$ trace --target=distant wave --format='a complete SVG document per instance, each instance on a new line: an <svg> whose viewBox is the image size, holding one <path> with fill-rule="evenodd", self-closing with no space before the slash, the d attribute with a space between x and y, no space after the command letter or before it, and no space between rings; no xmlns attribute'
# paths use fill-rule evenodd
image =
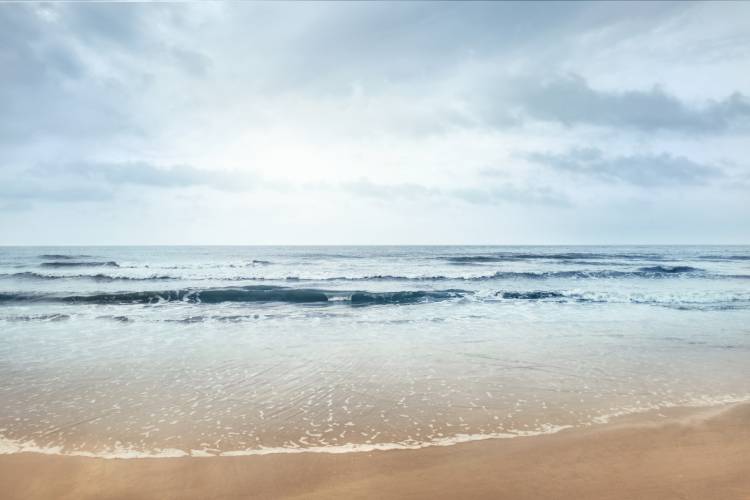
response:
<svg viewBox="0 0 750 500"><path fill-rule="evenodd" d="M90 275L86 274L70 275L51 275L32 272L20 272L9 274L0 274L0 279L23 279L46 280L74 280L78 279L99 282L130 281L150 281L175 280L179 278L163 275L161 276L155 275L147 277L138 277L116 276L101 274Z"/></svg>
<svg viewBox="0 0 750 500"><path fill-rule="evenodd" d="M743 277L739 275L707 275L703 269L686 266L654 266L640 268L634 271L610 270L582 270L527 272L501 271L486 275L472 276L447 276L443 275L425 276L377 275L370 275L358 277L349 277L345 276L317 278L290 276L281 279L298 282L349 281L412 281L416 282L431 281L478 281L526 279L546 279L563 278L586 279L637 278L660 278L689 273L708 277L709 276L720 278L727 277ZM238 277L234 279L259 280L279 280L274 278L260 277Z"/></svg>
<svg viewBox="0 0 750 500"><path fill-rule="evenodd" d="M62 321L70 319L70 316L66 314L62 314L52 313L54 314L30 315L11 316L3 318L7 321Z"/></svg>
<svg viewBox="0 0 750 500"><path fill-rule="evenodd" d="M51 262L44 262L39 265L42 267L56 268L79 267L119 267L118 263L114 261L53 261Z"/></svg>
<svg viewBox="0 0 750 500"><path fill-rule="evenodd" d="M252 276L230 276L183 277L167 275L155 275L139 277L123 276L115 276L101 273L93 274L58 275L33 272L23 272L0 274L0 279L59 280L84 280L98 282L137 281L158 281L190 279L190 281L205 280L278 282L282 281L303 283L344 282L480 282L498 280L596 279L635 279L639 278L656 279L685 276L721 279L737 279L750 278L750 275L732 275L710 274L703 269L687 266L650 266L631 271L619 270L584 270L528 272L500 271L490 274L474 276L448 276L444 275L418 276L388 275L390 274L357 276L311 277L288 276L284 277Z"/></svg>
<svg viewBox="0 0 750 500"><path fill-rule="evenodd" d="M703 255L698 257L698 259L703 260L712 261L710 260L717 261L739 261L750 260L750 255L732 255L728 256L714 255Z"/></svg>
<svg viewBox="0 0 750 500"><path fill-rule="evenodd" d="M81 254L77 255L69 254L42 254L37 257L43 259L59 260L76 259L81 259L90 258L94 256Z"/></svg>
<svg viewBox="0 0 750 500"><path fill-rule="evenodd" d="M494 254L476 255L442 256L437 258L455 264L469 264L529 260L605 260L610 259L633 260L664 260L665 256L658 254L614 254L581 252L561 253L524 253L503 252Z"/></svg>
<svg viewBox="0 0 750 500"><path fill-rule="evenodd" d="M239 287L128 292L73 295L26 293L0 293L0 302L58 302L76 304L152 304L177 301L193 303L254 302L315 303L325 303L332 301L349 303L353 305L397 304L409 304L438 301L461 297L472 292L461 290L380 292L352 291L340 291L294 288L275 286L247 286Z"/></svg>
<svg viewBox="0 0 750 500"><path fill-rule="evenodd" d="M667 255L652 253L637 253L627 254L619 253L615 254L578 252L562 253L525 253L501 252L492 254L474 255L442 256L436 258L458 265L484 264L491 263L520 261L529 260L550 260L584 264L588 261L616 260L635 261L658 261L673 260ZM750 255L701 255L692 257L682 255L680 259L714 261L741 261L750 260Z"/></svg>
<svg viewBox="0 0 750 500"><path fill-rule="evenodd" d="M307 252L300 258L307 259L367 259L372 257L372 255L356 254L334 253L321 253Z"/></svg>

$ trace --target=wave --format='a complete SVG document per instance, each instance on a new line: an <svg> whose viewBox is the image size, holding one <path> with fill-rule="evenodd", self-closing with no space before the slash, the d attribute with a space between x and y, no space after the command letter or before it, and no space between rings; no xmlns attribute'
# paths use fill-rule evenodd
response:
<svg viewBox="0 0 750 500"><path fill-rule="evenodd" d="M71 275L51 275L32 272L20 272L9 274L0 274L0 279L23 279L46 280L74 280L79 279L100 282L129 281L152 281L173 280L180 279L171 276L163 275L154 275L146 277L113 276L102 274L89 275L85 274Z"/></svg>
<svg viewBox="0 0 750 500"><path fill-rule="evenodd" d="M56 268L79 267L120 267L118 263L114 261L53 261L51 262L44 262L39 265L42 267Z"/></svg>
<svg viewBox="0 0 750 500"><path fill-rule="evenodd" d="M410 304L438 301L461 297L472 292L461 290L380 292L352 291L340 291L294 288L275 286L245 286L237 287L127 292L78 295L44 294L32 293L0 293L0 302L58 302L74 304L155 304L165 302L180 302L213 304L227 302L272 302L295 303L326 303L332 301L349 303L353 305L397 304Z"/></svg>
<svg viewBox="0 0 750 500"><path fill-rule="evenodd" d="M592 253L584 252L554 253L529 253L502 252L493 254L477 255L443 256L437 258L455 264L476 264L500 262L530 260L605 260L610 259L633 260L665 260L665 256L651 253L643 254L639 253L627 254Z"/></svg>
<svg viewBox="0 0 750 500"><path fill-rule="evenodd" d="M443 281L466 282L478 282L499 280L587 279L646 278L666 278L689 274L696 277L709 278L748 279L750 275L723 275L706 273L703 269L686 266L653 266L640 268L635 271L611 270L587 270L524 272L501 271L486 275L470 276L456 276L436 275L428 276L378 275L321 277L321 278L290 276L276 278L263 276L203 277L191 277L190 281L201 280L249 281L324 282L438 282ZM87 280L96 282L139 281L137 282L180 280L185 278L167 275L155 275L139 277L116 276L99 273L95 274L56 275L32 272L10 273L0 274L0 279L65 280Z"/></svg>
<svg viewBox="0 0 750 500"><path fill-rule="evenodd" d="M236 277L235 280L264 280L275 281L280 280L300 282L347 281L357 282L362 281L412 281L416 282L431 281L477 281L529 279L535 280L561 278L584 279L639 278L661 278L690 273L704 277L729 278L741 278L745 275L710 275L702 269L686 266L654 266L640 268L635 271L609 270L584 270L528 272L500 271L489 275L469 276L447 276L443 275L423 276L377 275L370 275L358 277L349 277L345 276L317 278L290 276L283 278L251 277Z"/></svg>
<svg viewBox="0 0 750 500"><path fill-rule="evenodd" d="M409 290L390 292L375 292L356 290L329 290L255 285L255 286L127 292L69 295L60 293L0 292L0 303L12 304L47 303L110 305L179 303L198 304L240 303L276 303L299 304L338 304L354 306L397 305L422 304L463 299L481 302L512 301L537 301L559 303L622 304L639 304L665 307L684 310L737 310L750 308L750 293L732 293L715 296L702 294L680 297L639 294L623 294L603 292L583 292L576 290L502 290L490 293L458 289L428 290ZM179 322L203 321L204 316L194 316Z"/></svg>
<svg viewBox="0 0 750 500"><path fill-rule="evenodd" d="M91 258L94 256L81 254L77 255L69 254L42 254L37 257L43 259L61 260L76 259L80 259Z"/></svg>
<svg viewBox="0 0 750 500"><path fill-rule="evenodd" d="M636 294L626 294L622 295L603 293L545 290L531 290L529 291L498 291L493 295L505 300L524 301L538 301L564 303L617 304L628 304L656 306L688 311L717 311L742 310L750 308L750 293L735 293L723 296L705 297L687 296L679 299L669 296L652 296Z"/></svg>
<svg viewBox="0 0 750 500"><path fill-rule="evenodd" d="M7 321L11 321L15 322L22 321L62 321L70 319L70 315L64 314L53 313L51 314L46 314L31 316L27 315L15 316L11 316L3 318Z"/></svg>
<svg viewBox="0 0 750 500"><path fill-rule="evenodd" d="M554 298L570 298L570 296L557 291L530 291L526 292L514 291L509 292L496 292L496 296L500 295L504 299L515 299L536 300Z"/></svg>
<svg viewBox="0 0 750 500"><path fill-rule="evenodd" d="M257 314L237 314L233 315L217 315L205 316L201 315L195 316L190 316L178 319L169 319L163 320L164 322L189 324L190 323L197 323L207 321L211 321L230 322L234 323L261 319L261 315Z"/></svg>
<svg viewBox="0 0 750 500"><path fill-rule="evenodd" d="M718 255L720 256L712 255L702 255L697 258L701 260L726 261L741 261L750 260L750 255L734 255L724 256Z"/></svg>
<svg viewBox="0 0 750 500"><path fill-rule="evenodd" d="M352 304L357 305L384 304L410 304L414 303L439 301L462 297L470 292L460 290L445 290L443 291L411 291L389 292L374 293L368 292L357 292L351 295L349 299Z"/></svg>
<svg viewBox="0 0 750 500"><path fill-rule="evenodd" d="M557 278L590 279L635 278L658 278L672 276L687 273L701 274L703 276L708 276L703 269L686 266L677 266L673 267L665 266L640 267L635 271L611 270L582 270L560 271L526 272L497 272L491 275L466 278L463 279L474 281L480 281L496 279L552 279Z"/></svg>
<svg viewBox="0 0 750 500"><path fill-rule="evenodd" d="M546 260L585 264L589 261L618 260L633 261L669 261L674 259L668 255L652 253L593 253L581 252L559 253L525 253L502 252L493 254L475 255L440 256L436 258L458 265L466 265L533 260ZM679 259L710 261L745 261L750 260L750 255L734 254L736 255L713 255L683 256Z"/></svg>
<svg viewBox="0 0 750 500"><path fill-rule="evenodd" d="M702 272L702 269L696 268L689 266L653 266L649 267L643 267L639 268L639 271L645 273L670 274L690 273L695 272Z"/></svg>

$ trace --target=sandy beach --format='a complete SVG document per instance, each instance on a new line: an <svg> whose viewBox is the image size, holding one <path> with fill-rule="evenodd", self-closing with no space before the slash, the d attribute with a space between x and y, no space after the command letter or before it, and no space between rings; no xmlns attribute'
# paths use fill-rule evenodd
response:
<svg viewBox="0 0 750 500"><path fill-rule="evenodd" d="M368 499L399 500L750 500L750 163L747 159L750 107L750 1L457 1L337 2L0 0L0 453L0 500L119 500Z"/></svg>
<svg viewBox="0 0 750 500"><path fill-rule="evenodd" d="M0 456L0 490L4 499L141 499L348 498L637 499L750 499L750 404L717 409L679 409L624 418L609 424L534 437L480 441L452 446L410 450L336 454L315 453L238 457L112 460L32 454L28 453Z"/></svg>

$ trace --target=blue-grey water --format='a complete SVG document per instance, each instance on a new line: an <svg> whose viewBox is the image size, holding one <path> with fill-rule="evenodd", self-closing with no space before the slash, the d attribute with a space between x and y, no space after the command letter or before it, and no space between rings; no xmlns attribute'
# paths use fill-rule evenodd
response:
<svg viewBox="0 0 750 500"><path fill-rule="evenodd" d="M496 436L524 435L601 422L613 415L675 405L707 405L750 398L750 247L614 247L8 247L0 248L0 453L26 450L107 456L256 453L306 450L329 451L420 446Z"/></svg>

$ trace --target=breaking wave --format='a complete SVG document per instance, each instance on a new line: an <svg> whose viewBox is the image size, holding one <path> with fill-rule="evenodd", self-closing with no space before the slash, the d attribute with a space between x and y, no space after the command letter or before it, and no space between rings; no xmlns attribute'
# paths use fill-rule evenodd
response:
<svg viewBox="0 0 750 500"><path fill-rule="evenodd" d="M81 254L80 255L64 254L42 254L37 257L43 259L54 260L83 259L87 258L91 258L94 256Z"/></svg>
<svg viewBox="0 0 750 500"><path fill-rule="evenodd" d="M349 277L345 276L318 278L290 276L282 279L287 281L304 282L337 281L412 281L416 282L435 281L477 281L530 279L534 280L562 278L577 279L604 279L627 278L663 278L690 273L694 276L718 278L734 278L745 277L741 275L728 275L708 274L704 270L687 266L655 266L653 267L643 267L634 271L612 270L582 270L560 271L527 272L499 271L492 274L475 276L448 276L444 275L424 276L378 275L370 275L358 277ZM274 278L258 277L235 278L235 279L258 280L275 280Z"/></svg>
<svg viewBox="0 0 750 500"><path fill-rule="evenodd" d="M554 298L563 298L570 297L560 292L552 291L536 291L524 292L513 291L509 292L499 292L495 293L505 299L517 299L536 300Z"/></svg>
<svg viewBox="0 0 750 500"><path fill-rule="evenodd" d="M81 295L71 295L28 293L0 293L0 302L56 302L76 304L154 304L164 302L180 302L212 304L226 302L272 302L295 303L326 303L330 301L347 302L353 305L399 304L410 304L439 301L462 297L473 292L461 290L427 291L372 292L360 291L340 291L294 288L275 286L246 286L220 288L104 293Z"/></svg>
<svg viewBox="0 0 750 500"><path fill-rule="evenodd" d="M54 268L83 267L120 267L118 263L114 261L52 261L50 262L44 262L40 264L41 267Z"/></svg>
<svg viewBox="0 0 750 500"><path fill-rule="evenodd" d="M607 260L611 259L632 260L665 260L665 256L659 254L647 253L612 254L604 253L575 252L565 253L529 253L502 252L493 254L479 255L442 256L438 258L454 264L475 264L512 261L533 260Z"/></svg>
<svg viewBox="0 0 750 500"><path fill-rule="evenodd" d="M680 310L704 311L737 310L750 308L750 293L732 293L717 295L708 294L701 296L689 295L679 298L667 295L662 296L636 293L627 293L623 294L570 291L544 290L525 290L523 291L497 291L494 296L510 301L535 301L564 303L621 304L625 303L665 307Z"/></svg>
<svg viewBox="0 0 750 500"><path fill-rule="evenodd" d="M52 313L53 314L30 315L22 315L10 316L2 318L7 321L19 322L26 321L62 321L70 319L70 316L66 314Z"/></svg>
<svg viewBox="0 0 750 500"><path fill-rule="evenodd" d="M92 275L85 274L71 275L53 275L30 272L20 272L9 274L0 274L0 279L22 279L45 280L73 280L77 279L88 280L96 282L134 281L152 281L175 280L180 278L164 275L154 275L146 277L139 277L117 276L106 275L101 273Z"/></svg>
<svg viewBox="0 0 750 500"><path fill-rule="evenodd" d="M694 277L722 279L723 278L750 278L750 275L727 275L706 273L703 269L687 266L650 266L631 271L619 270L583 270L531 272L501 271L490 274L474 276L450 276L444 275L422 276L409 276L385 274L358 276L310 277L289 276L283 277L253 276L235 276L229 277L215 276L195 277L189 279L196 280L252 281L321 282L429 282L450 281L479 282L495 280L520 280L571 279L666 278L687 275ZM93 274L55 275L27 271L15 273L0 274L0 279L67 280L85 280L97 282L136 281L159 281L184 279L177 276L164 275L136 276L119 276L100 273ZM71 266L61 265L56 267L78 267L79 263L71 263ZM115 263L99 263L99 265L115 266Z"/></svg>
<svg viewBox="0 0 750 500"><path fill-rule="evenodd" d="M704 270L688 266L652 266L650 267L642 267L638 270L643 273L668 274L674 274L687 273L700 272Z"/></svg>

